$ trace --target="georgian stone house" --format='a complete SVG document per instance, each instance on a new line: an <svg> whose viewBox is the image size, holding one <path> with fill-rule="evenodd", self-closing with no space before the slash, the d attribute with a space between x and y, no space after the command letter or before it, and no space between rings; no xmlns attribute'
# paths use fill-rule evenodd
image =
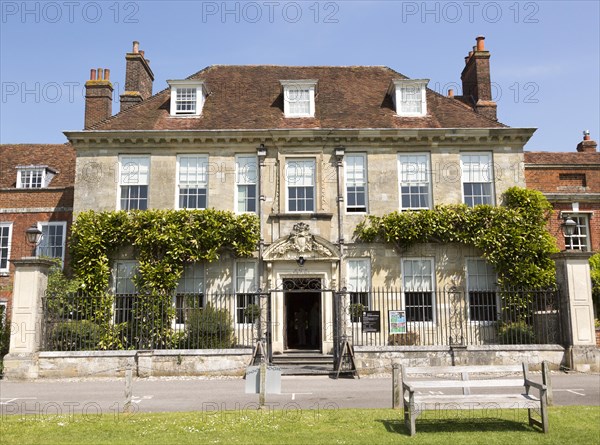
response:
<svg viewBox="0 0 600 445"><path fill-rule="evenodd" d="M435 318L434 291L450 286L491 290L495 282L494 271L481 259L478 250L464 245L421 244L401 253L386 245L357 243L354 228L369 214L381 215L394 211L429 209L439 204L499 204L501 194L511 186L525 186L522 170L524 146L535 130L530 128L510 128L498 121L490 89L489 53L481 36L462 64L463 95L444 95L427 88L428 79L411 79L385 66L209 66L186 78L167 81L166 88L153 95L153 71L136 41L127 58L126 83L119 114L111 115L112 88L108 70L93 70L87 85L85 130L64 132L77 151L74 214L90 209L101 211L144 209L216 209L259 214L262 241L253 258L222 257L217 263L189 265L180 285L207 295L221 291L236 293L235 324L246 323L244 308L253 302L248 293L258 288L272 291L273 348L275 352L304 347L329 353L334 343L330 330L334 322L333 290L349 289L351 302L387 312L370 301L366 291L371 288L419 290L419 303L404 293L402 307L420 306L418 321L431 322ZM122 256L114 260L114 289L116 293L130 291L135 262L133 257ZM296 325L300 312L317 335L299 335ZM316 292L295 292L309 280Z"/></svg>

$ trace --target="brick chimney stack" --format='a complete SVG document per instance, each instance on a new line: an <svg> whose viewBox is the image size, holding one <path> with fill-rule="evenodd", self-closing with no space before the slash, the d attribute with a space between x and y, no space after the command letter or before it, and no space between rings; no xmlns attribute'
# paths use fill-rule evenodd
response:
<svg viewBox="0 0 600 445"><path fill-rule="evenodd" d="M91 69L90 78L85 85L86 92L85 99L85 108L84 129L87 129L96 124L106 119L112 115L112 99L113 87L110 81L110 69L96 68L98 69Z"/></svg>
<svg viewBox="0 0 600 445"><path fill-rule="evenodd" d="M123 111L134 105L143 101L152 96L152 91L154 76L150 66L150 60L146 59L143 51L139 51L139 42L135 41L133 43L132 52L126 54L125 92L120 97L120 111Z"/></svg>
<svg viewBox="0 0 600 445"><path fill-rule="evenodd" d="M582 141L577 145L577 151L580 152L596 152L597 150L597 145L596 141L591 140L589 130L582 131L584 136Z"/></svg>
<svg viewBox="0 0 600 445"><path fill-rule="evenodd" d="M478 36L476 39L477 43L465 58L466 65L461 74L463 93L463 98L471 102L476 112L497 121L497 104L492 99L491 90L490 67L489 61L490 57L490 52L485 50L484 40L485 36Z"/></svg>

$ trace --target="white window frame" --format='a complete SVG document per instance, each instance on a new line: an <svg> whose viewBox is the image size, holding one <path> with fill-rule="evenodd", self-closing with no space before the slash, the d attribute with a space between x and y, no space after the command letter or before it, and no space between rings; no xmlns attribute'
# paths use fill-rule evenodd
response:
<svg viewBox="0 0 600 445"><path fill-rule="evenodd" d="M416 210L431 209L433 208L432 197L432 178L430 153L426 152L407 152L405 153L398 153L397 159L398 177L399 205L400 210ZM410 167L406 173L420 175L425 174L427 183L427 195L428 205L424 207L420 206L416 207L411 206L405 207L403 205L403 197L402 186L424 184L426 183L422 181L411 181L403 182L404 166L409 166L412 165L416 165L416 170ZM419 162L403 161L403 158L408 158L406 157L418 159L424 157L425 161L425 172L422 171L423 164Z"/></svg>
<svg viewBox="0 0 600 445"><path fill-rule="evenodd" d="M345 183L344 188L345 198L345 210L346 214L363 214L368 213L368 176L367 153L347 153L344 157L344 175ZM348 187L362 186L364 189L364 200L365 202L363 210L349 211L350 208L348 196ZM353 181L350 181L350 169L353 168L356 170L353 166L350 166L348 160L351 158L358 158L362 159L363 176L362 181L354 179ZM360 209L362 207L355 204L352 208Z"/></svg>
<svg viewBox="0 0 600 445"><path fill-rule="evenodd" d="M366 294L367 300L365 307L365 310L371 310L372 303L370 290L371 290L371 258L349 258L346 263L346 286L349 296L349 304L352 304L352 294ZM364 267L366 274L366 284L362 286L358 284L359 277L353 277L354 272L352 264L357 264L358 270L362 267ZM352 321L352 315L351 318L351 323L361 323L361 321Z"/></svg>
<svg viewBox="0 0 600 445"><path fill-rule="evenodd" d="M10 267L10 263L9 261L11 256L12 238L12 233L13 223L9 222L0 222L0 229L4 229L4 228L8 227L7 241L7 245L5 248L7 253L6 258L6 265L4 268L0 268L0 276L4 276L9 274ZM1 253L0 258L1 260Z"/></svg>
<svg viewBox="0 0 600 445"><path fill-rule="evenodd" d="M256 260L237 260L234 265L235 307L235 325L251 326L255 323L245 323L245 317L240 321L238 314L238 295L244 295L255 294L257 299L259 298L256 293L259 284L258 269L258 264ZM241 277L238 268L243 265L245 267L250 266L254 271L254 280L248 281L246 277ZM260 307L260 302L258 301L250 304L258 304ZM247 304L244 309L248 306Z"/></svg>
<svg viewBox="0 0 600 445"><path fill-rule="evenodd" d="M317 80L281 80L280 82L283 88L284 108L284 116L287 118L291 118L314 117L315 113L315 91L317 83ZM308 93L309 111L305 113L292 112L290 104L293 102L298 90L307 91Z"/></svg>
<svg viewBox="0 0 600 445"><path fill-rule="evenodd" d="M429 79L394 79L391 83L388 92L392 97L397 115L403 117L422 117L427 115L427 110L426 89ZM420 92L421 98L420 106L421 110L417 112L410 110L403 110L402 107L404 96L408 90Z"/></svg>
<svg viewBox="0 0 600 445"><path fill-rule="evenodd" d="M573 235L569 237L564 236L565 246L566 249L578 250L587 252L591 251L590 228L589 222L590 218L590 215L585 213L571 212L563 212L563 215L567 215L576 222L577 225ZM574 238L579 240L575 249L573 249L572 244ZM586 232L582 236L582 228ZM581 243L581 239L585 241L585 243Z"/></svg>
<svg viewBox="0 0 600 445"><path fill-rule="evenodd" d="M495 205L496 200L495 195L494 172L493 155L491 151L480 151L476 152L461 152L460 155L461 181L461 186L462 202L467 205L465 194L465 184L469 183L472 184L490 184L490 201L489 205ZM484 166L473 173L473 170L469 168L468 171L465 165L465 157L470 156L486 157L489 161L482 164L480 159L478 164ZM467 176L471 176L474 174L479 176L483 179L485 179L487 174L487 181L476 181L472 180L468 181L465 180Z"/></svg>
<svg viewBox="0 0 600 445"><path fill-rule="evenodd" d="M184 80L166 80L170 87L170 116L180 117L201 116L206 97L206 87L203 81L200 81L192 79L188 79ZM195 98L196 100L194 110L186 111L188 110L178 111L177 108L178 103L177 98L178 90L182 89L190 89L195 90Z"/></svg>
<svg viewBox="0 0 600 445"><path fill-rule="evenodd" d="M178 316L177 311L178 309L177 300L179 296L183 296L184 301L180 308L184 311L186 310L185 297L190 296L200 296L202 304L193 308L198 308L205 307L205 302L206 294L205 290L206 286L206 269L205 264L201 262L192 263L185 266L178 285L173 294L173 306L175 310L175 316L173 320L173 327L177 329L181 329L185 327L185 320L187 317L187 313L184 313L184 323L178 323L177 320ZM187 285L190 281L194 288L197 286L197 289L189 289ZM190 273L192 277L185 276Z"/></svg>
<svg viewBox="0 0 600 445"><path fill-rule="evenodd" d="M149 155L119 155L119 183L117 197L117 210L136 210L134 209L123 209L121 203L121 198L123 187L129 187L136 186L141 187L146 186L146 209L149 209L149 189L151 169L151 159ZM129 166L134 164L137 165L137 170L130 173L125 170L125 166ZM127 180L123 181L126 174ZM143 178L145 175L145 179L141 179L140 174ZM144 168L145 172L141 169Z"/></svg>
<svg viewBox="0 0 600 445"><path fill-rule="evenodd" d="M65 252L66 248L67 228L67 221L51 221L47 222L37 222L37 228L43 232L43 228L53 226L58 227L62 227L62 239L61 248L62 254L60 258L62 264L64 267ZM42 236L39 243L36 247L36 256L43 256L43 249L49 249L43 246L44 241L44 237ZM57 257L51 257L54 258L59 258ZM56 247L55 245L51 247Z"/></svg>
<svg viewBox="0 0 600 445"><path fill-rule="evenodd" d="M17 175L16 188L23 189L36 189L47 188L51 182L56 173L56 172L49 168L45 165L30 165L26 166L17 166ZM24 173L41 173L40 183L39 187L32 187L32 177L31 175L24 184Z"/></svg>
<svg viewBox="0 0 600 445"><path fill-rule="evenodd" d="M139 263L135 260L119 260L114 263L112 270L112 289L114 297L123 296L129 296L131 303L136 298L138 291L132 278L139 273ZM123 297L119 298L121 299L115 298L113 310L113 321L115 324L125 322L131 315L132 308L117 308L117 303L125 301ZM130 281L133 287L132 292L119 292L118 286L119 276L118 271L120 265L124 265L129 269L128 272L130 276L124 278ZM127 318L120 320L124 313L128 314Z"/></svg>
<svg viewBox="0 0 600 445"><path fill-rule="evenodd" d="M415 324L431 324L435 325L437 323L436 298L435 263L434 258L428 257L408 257L406 258L402 258L401 263L402 291L402 304L406 314L407 322ZM406 261L426 261L430 263L431 269L431 290L418 290L414 289L408 290L406 284ZM406 292L431 292L431 297L432 319L423 321L419 320L412 321L408 319L408 314L406 298Z"/></svg>
<svg viewBox="0 0 600 445"><path fill-rule="evenodd" d="M176 199L175 208L177 209L198 210L207 209L209 204L209 156L206 154L181 154L177 156L176 177L177 184L176 185ZM205 182L196 181L195 186L196 189L204 188L206 192L206 205L203 207L183 207L180 205L181 195L181 188L193 188L191 183L186 187L182 187L181 176L181 159L194 158L201 162L197 162L197 165L204 166L204 173L200 172L205 177ZM196 176L198 176L198 172L196 172Z"/></svg>
<svg viewBox="0 0 600 445"><path fill-rule="evenodd" d="M235 208L237 213L257 213L258 211L259 200L258 193L258 158L256 155L246 154L237 154L235 158L236 166L236 186L234 192L234 196ZM241 210L240 207L239 197L240 197L239 191L240 187L246 187L249 186L255 186L255 211ZM241 160L250 160L250 162L241 162ZM252 177L252 170L254 174Z"/></svg>
<svg viewBox="0 0 600 445"><path fill-rule="evenodd" d="M317 181L317 173L316 169L317 167L316 158L289 158L285 159L285 168L284 172L285 176L284 179L286 186L285 188L286 192L285 200L286 199L285 207L287 213L315 213L317 208L317 189L316 185ZM313 193L312 201L313 201L313 210L290 210L290 187L312 187ZM290 164L297 163L304 165L304 164L309 162L312 164L313 171L312 178L312 185L293 185L288 173ZM302 175L302 179L306 177L306 175ZM294 178L294 183L298 182ZM303 170L307 167L302 167Z"/></svg>
<svg viewBox="0 0 600 445"><path fill-rule="evenodd" d="M471 324L487 325L493 324L498 320L486 320L484 321L471 319L471 299L470 292L473 291L494 292L495 296L495 302L496 316L498 316L500 308L500 298L497 286L497 274L493 269L493 268L484 258L474 257L466 257L465 262L466 291L467 317ZM469 270L471 264L482 264L489 270L490 268L494 274L487 274L484 276L489 277L493 276L494 283L486 283L485 288L473 285L473 274ZM474 274L478 277L483 276L478 274Z"/></svg>

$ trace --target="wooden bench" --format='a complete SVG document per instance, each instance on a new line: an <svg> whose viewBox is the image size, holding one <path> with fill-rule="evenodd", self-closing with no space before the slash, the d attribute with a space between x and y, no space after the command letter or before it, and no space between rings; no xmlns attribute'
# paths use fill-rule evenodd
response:
<svg viewBox="0 0 600 445"><path fill-rule="evenodd" d="M413 367L401 366L401 386L405 425L413 436L416 432L416 420L423 411L432 410L516 409L528 409L529 425L540 427L544 433L548 433L547 402L547 390L546 385L531 381L528 376L528 366L524 362L522 365L488 366ZM508 374L519 373L519 378L504 378ZM532 418L533 411L539 411L540 420ZM444 389L450 389L446 392L462 392L462 394L441 394ZM537 396L530 394L531 387L537 390ZM519 387L525 391L516 392Z"/></svg>

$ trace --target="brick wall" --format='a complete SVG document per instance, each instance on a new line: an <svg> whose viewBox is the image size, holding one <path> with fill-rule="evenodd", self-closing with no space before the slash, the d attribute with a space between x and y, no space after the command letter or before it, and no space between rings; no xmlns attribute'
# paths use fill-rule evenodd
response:
<svg viewBox="0 0 600 445"><path fill-rule="evenodd" d="M26 241L25 232L31 225L43 222L54 222L63 221L67 222L67 238L70 232L72 219L73 191L75 172L75 151L70 144L54 145L30 144L20 144L16 145L0 145L0 222L7 222L12 223L12 236L10 248L10 259L16 259L26 256L31 256L33 249ZM46 165L57 172L53 178L48 188L34 189L16 189L17 172L16 167L20 165ZM12 293L14 266L10 264L8 276L0 276L0 300L9 302L9 312ZM33 209L42 209L50 211L38 212ZM66 267L70 259L65 255Z"/></svg>
<svg viewBox="0 0 600 445"><path fill-rule="evenodd" d="M567 193L569 192L600 193L600 168L591 166L582 170L581 165L571 168L562 167L532 168L526 165L525 170L525 178L528 187L547 193Z"/></svg>
<svg viewBox="0 0 600 445"><path fill-rule="evenodd" d="M594 195L600 193L600 153L596 152L581 153L577 152L525 152L525 178L527 187L540 191L549 196L555 210L548 224L549 230L556 239L558 248L564 251L565 242L561 227L563 220L560 216L560 212L573 212L572 202L579 202L579 212L588 212L590 246L592 251L600 251L600 203Z"/></svg>

